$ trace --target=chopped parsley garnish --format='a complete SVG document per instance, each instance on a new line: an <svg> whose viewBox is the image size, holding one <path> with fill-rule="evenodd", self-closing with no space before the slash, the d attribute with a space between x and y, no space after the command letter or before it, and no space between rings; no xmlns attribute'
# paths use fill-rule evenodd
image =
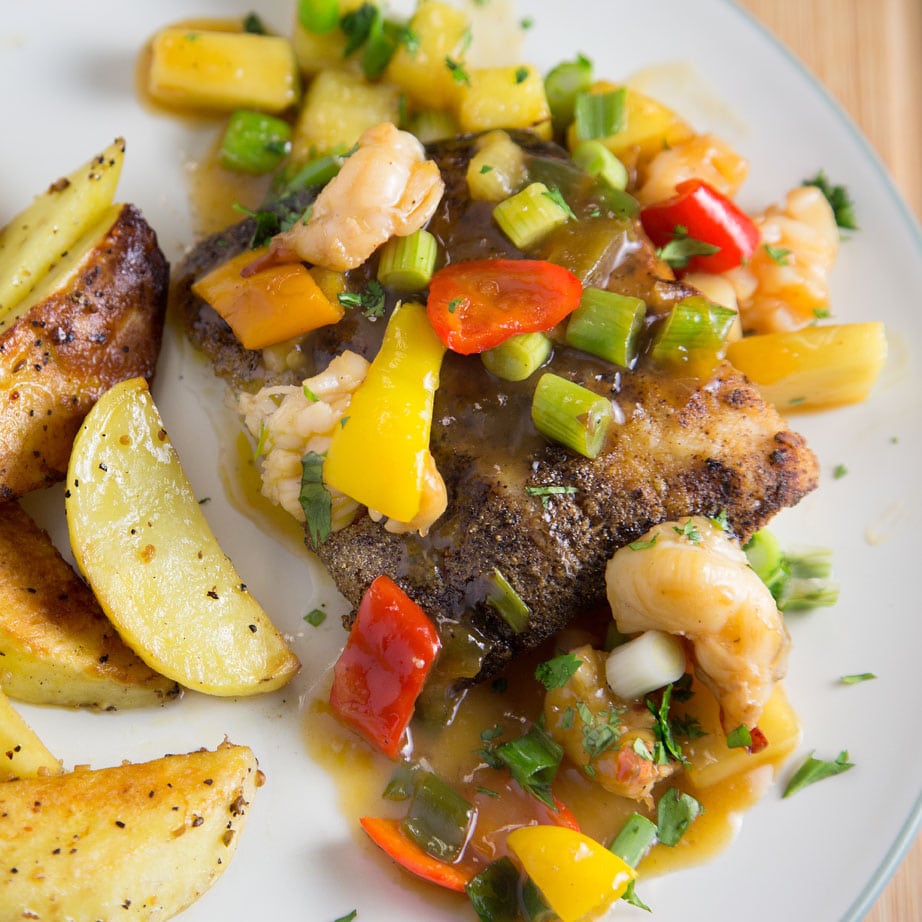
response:
<svg viewBox="0 0 922 922"><path fill-rule="evenodd" d="M337 295L337 299L342 306L348 309L360 309L367 318L375 319L383 316L385 308L385 292L383 287L377 280L370 280L363 292L343 292Z"/></svg>
<svg viewBox="0 0 922 922"><path fill-rule="evenodd" d="M316 551L326 540L332 532L332 498L322 479L323 456L312 451L307 453L302 459L302 475L299 501L305 516L309 543Z"/></svg>
<svg viewBox="0 0 922 922"><path fill-rule="evenodd" d="M249 249L258 248L267 244L272 237L291 228L300 221L305 222L309 219L312 205L303 210L285 208L278 210L261 210L255 211L236 202L233 207L254 220L255 224L253 234L249 242Z"/></svg>
<svg viewBox="0 0 922 922"><path fill-rule="evenodd" d="M803 185L816 187L823 193L833 210L836 222L839 227L846 230L858 230L858 225L853 202L846 187L842 185L833 185L828 178L823 170L819 170L815 176L811 179L804 180Z"/></svg>
<svg viewBox="0 0 922 922"><path fill-rule="evenodd" d="M566 653L553 658L538 665L535 670L535 678L549 691L564 686L580 667L582 660L576 654Z"/></svg>
<svg viewBox="0 0 922 922"><path fill-rule="evenodd" d="M831 311L827 308L818 307L813 309L813 314L816 319L828 319L831 315Z"/></svg>
<svg viewBox="0 0 922 922"><path fill-rule="evenodd" d="M555 186L550 188L542 194L556 204L566 214L568 219L576 220L576 216L558 188Z"/></svg>
<svg viewBox="0 0 922 922"><path fill-rule="evenodd" d="M454 313L458 307L464 303L464 298L454 298L449 301L448 308L449 313Z"/></svg>
<svg viewBox="0 0 922 922"><path fill-rule="evenodd" d="M677 788L672 787L661 797L657 805L657 838L660 843L669 846L675 846L682 837L691 823L702 811L700 803L689 794L680 792Z"/></svg>
<svg viewBox="0 0 922 922"><path fill-rule="evenodd" d="M847 467L843 464L837 464L833 471L833 478L837 480L847 475L848 471Z"/></svg>
<svg viewBox="0 0 922 922"><path fill-rule="evenodd" d="M674 531L681 536L687 538L693 544L699 544L703 538L692 520L688 519L682 527L673 526Z"/></svg>
<svg viewBox="0 0 922 922"><path fill-rule="evenodd" d="M520 84L524 82L528 78L529 72L529 68L522 66L517 68L514 75L515 83Z"/></svg>
<svg viewBox="0 0 922 922"><path fill-rule="evenodd" d="M865 673L845 675L841 677L841 683L847 685L852 685L861 683L866 681L873 680L878 677L874 674L866 671Z"/></svg>
<svg viewBox="0 0 922 922"><path fill-rule="evenodd" d="M728 534L732 534L732 532L729 520L728 510L724 508L714 517L710 520Z"/></svg>
<svg viewBox="0 0 922 922"><path fill-rule="evenodd" d="M371 3L363 3L360 7L343 15L340 20L340 28L346 37L346 45L342 57L348 57L364 43L368 38L380 13L377 7Z"/></svg>
<svg viewBox="0 0 922 922"><path fill-rule="evenodd" d="M341 917L337 918L334 922L352 922L357 918L358 914L357 909L353 909L352 911Z"/></svg>
<svg viewBox="0 0 922 922"><path fill-rule="evenodd" d="M399 44L406 48L407 52L412 56L416 54L420 45L420 38L417 32L408 26L404 26L399 31L397 40Z"/></svg>
<svg viewBox="0 0 922 922"><path fill-rule="evenodd" d="M838 754L835 760L829 761L815 759L811 754L795 773L790 780L782 796L787 797L814 783L842 773L854 767L854 763L848 762L848 752L844 750Z"/></svg>
<svg viewBox="0 0 922 922"><path fill-rule="evenodd" d="M750 748L752 745L752 735L750 730L746 725L742 724L726 734L726 743L729 748Z"/></svg>
<svg viewBox="0 0 922 922"><path fill-rule="evenodd" d="M540 497L544 509L548 509L549 500L551 496L558 495L570 495L578 492L579 488L575 486L559 485L547 485L545 486L526 486L526 493L531 496Z"/></svg>
<svg viewBox="0 0 922 922"><path fill-rule="evenodd" d="M674 732L675 726L670 719L669 713L673 691L673 685L669 684L663 691L659 704L650 699L646 699L646 705L654 718L653 732L657 741L656 745L655 760L658 764L664 764L670 758L682 764L688 764L681 746L676 739Z"/></svg>
<svg viewBox="0 0 922 922"><path fill-rule="evenodd" d="M252 34L265 35L269 33L259 16L255 13L251 12L243 18L243 28L244 32Z"/></svg>
<svg viewBox="0 0 922 922"><path fill-rule="evenodd" d="M653 754L647 746L646 742L639 736L635 737L635 738L631 748L639 757L647 761L654 761L654 757Z"/></svg>
<svg viewBox="0 0 922 922"><path fill-rule="evenodd" d="M784 266L789 264L789 258L791 254L791 250L786 248L773 246L765 243L764 248L768 256L778 265Z"/></svg>
<svg viewBox="0 0 922 922"><path fill-rule="evenodd" d="M471 84L470 76L461 63L456 61L450 57L446 57L445 62L446 66L450 71L455 82L459 84L470 86Z"/></svg>
<svg viewBox="0 0 922 922"><path fill-rule="evenodd" d="M673 239L664 246L657 249L657 256L674 269L685 269L692 258L699 255L704 256L712 255L720 251L720 247L688 236L687 228L678 224L673 230Z"/></svg>
<svg viewBox="0 0 922 922"><path fill-rule="evenodd" d="M315 608L304 616L304 621L314 627L318 627L323 624L327 617L327 613L321 609Z"/></svg>
<svg viewBox="0 0 922 922"><path fill-rule="evenodd" d="M304 396L308 401L313 403L319 401L319 398L305 383L302 387L302 392Z"/></svg>
<svg viewBox="0 0 922 922"><path fill-rule="evenodd" d="M652 912L651 907L644 902L635 892L636 879L631 880L627 888L622 896L623 901L638 908L648 912Z"/></svg>
<svg viewBox="0 0 922 922"><path fill-rule="evenodd" d="M494 167L488 164L481 165L480 171L479 171L481 175L487 174L493 171Z"/></svg>
<svg viewBox="0 0 922 922"><path fill-rule="evenodd" d="M621 718L623 710L611 705L601 714L594 714L585 702L580 701L576 704L576 709L582 723L582 739L583 747L591 761L606 751L619 741L621 733Z"/></svg>
<svg viewBox="0 0 922 922"><path fill-rule="evenodd" d="M481 732L480 737L483 747L474 751L486 764L495 769L500 769L503 765L502 761L495 755L494 741L498 739L504 732L504 726L497 724L488 728Z"/></svg>
<svg viewBox="0 0 922 922"><path fill-rule="evenodd" d="M628 546L632 551L639 551L648 549L653 547L656 543L658 535L654 535L652 538L645 540L638 540L630 543Z"/></svg>
<svg viewBox="0 0 922 922"><path fill-rule="evenodd" d="M534 27L534 19L530 17L526 17L521 19L519 25L522 30L528 30Z"/></svg>

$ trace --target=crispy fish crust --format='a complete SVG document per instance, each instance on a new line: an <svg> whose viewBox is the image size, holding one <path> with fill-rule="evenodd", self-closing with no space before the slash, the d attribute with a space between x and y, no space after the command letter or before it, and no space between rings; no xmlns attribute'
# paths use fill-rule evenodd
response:
<svg viewBox="0 0 922 922"><path fill-rule="evenodd" d="M538 436L529 420L533 382L507 383L488 375L477 356L446 355L435 407L430 447L448 489L448 509L426 538L388 533L365 515L330 537L318 552L340 590L355 607L373 579L384 572L394 578L439 625L443 634L464 637L478 650L478 680L494 674L519 652L535 647L584 611L605 602L604 567L611 554L657 523L689 515L726 516L730 527L743 541L782 508L793 505L817 485L817 462L804 441L736 370L724 362L707 378L675 377L643 363L626 372L558 344L550 369L611 398L618 419L599 458L588 460ZM193 340L212 360L217 372L239 388L295 381L269 374L259 354L243 350L217 315L190 294L191 281L247 243L253 223L245 223L202 243L179 270L175 301ZM635 222L605 224L588 243L595 248L584 273L591 283L645 298L650 316L664 316L676 301L694 292L668 275ZM473 148L469 138L433 148L446 182L446 195L429 228L453 260L519 255L491 223L489 207L469 201L463 176ZM354 312L336 326L314 336L308 349L317 367L346 347L373 357L375 338ZM485 601L493 569L498 569L532 611L525 630L516 634ZM582 241L565 239L558 245L578 248ZM558 149L537 149L559 159Z"/></svg>

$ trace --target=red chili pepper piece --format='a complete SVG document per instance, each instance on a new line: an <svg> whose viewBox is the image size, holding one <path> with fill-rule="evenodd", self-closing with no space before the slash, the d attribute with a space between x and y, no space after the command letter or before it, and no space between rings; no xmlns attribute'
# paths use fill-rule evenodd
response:
<svg viewBox="0 0 922 922"><path fill-rule="evenodd" d="M753 221L728 198L702 180L692 179L677 184L675 196L663 202L644 208L640 214L641 221L648 236L657 247L664 247L675 237L677 228L684 228L687 237L720 247L714 254L692 256L683 271L697 271L719 273L737 267L752 257L759 242L759 231Z"/></svg>
<svg viewBox="0 0 922 922"><path fill-rule="evenodd" d="M440 648L440 641L434 626L419 606L389 577L383 575L376 578L364 595L345 647L335 666L330 702L335 714L389 757L397 758L403 735L413 714L416 700Z"/></svg>
<svg viewBox="0 0 922 922"><path fill-rule="evenodd" d="M401 831L399 820L373 817L362 817L359 821L365 831L376 845L399 865L422 879L457 892L464 892L466 884L472 879L475 873L473 869L460 865L447 864L430 855Z"/></svg>
<svg viewBox="0 0 922 922"><path fill-rule="evenodd" d="M541 260L486 259L450 264L434 274L430 283L427 311L433 329L450 350L466 355L481 352L496 346L513 335L550 330L579 306L582 290L581 281L564 267Z"/></svg>

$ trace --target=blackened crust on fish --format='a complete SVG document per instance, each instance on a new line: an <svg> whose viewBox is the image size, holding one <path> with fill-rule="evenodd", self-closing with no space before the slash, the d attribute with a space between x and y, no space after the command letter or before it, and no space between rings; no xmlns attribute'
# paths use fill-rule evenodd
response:
<svg viewBox="0 0 922 922"><path fill-rule="evenodd" d="M793 505L817 485L817 464L810 450L743 376L724 363L705 379L664 374L644 358L634 371L623 371L567 347L557 338L549 369L610 398L618 419L601 454L593 462L547 441L536 432L529 417L534 380L513 384L489 376L479 358L446 354L435 405L430 448L448 489L448 509L426 538L391 534L364 514L321 546L319 554L341 592L356 607L371 581L384 572L394 578L438 624L444 636L470 636L471 646L484 648L477 680L494 675L519 652L532 648L564 627L577 615L605 601L604 567L611 554L657 523L693 514L726 515L731 528L743 541L782 508ZM666 314L676 301L696 292L671 278L636 222L612 213L593 218L583 239L567 229L548 240L544 256L573 253L584 282L644 298L651 320ZM216 371L238 388L268 383L295 383L293 372L269 373L261 354L244 351L222 321L188 291L193 279L245 246L253 230L247 222L197 247L179 270L180 309L194 342L214 361ZM446 181L446 194L428 228L438 239L443 260L522 256L494 226L489 204L470 201L464 173L474 148L470 138L430 147ZM353 311L339 324L316 334L303 346L317 368L346 347L372 358L383 324L371 325ZM518 634L485 602L490 576L497 568L531 609L526 629ZM530 154L547 158L537 165L567 184L571 167L560 149L528 140ZM577 180L567 201L575 208L588 208ZM350 276L350 286L360 288L375 265ZM564 488L565 492L545 493L547 487Z"/></svg>

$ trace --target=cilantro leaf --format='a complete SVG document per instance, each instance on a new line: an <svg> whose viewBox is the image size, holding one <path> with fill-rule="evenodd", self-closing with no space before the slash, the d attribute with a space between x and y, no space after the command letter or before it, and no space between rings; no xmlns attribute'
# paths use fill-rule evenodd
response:
<svg viewBox="0 0 922 922"><path fill-rule="evenodd" d="M309 543L316 551L326 540L332 532L332 498L322 479L323 456L311 451L302 458L302 476L299 501L305 516Z"/></svg>
<svg viewBox="0 0 922 922"><path fill-rule="evenodd" d="M848 752L843 749L833 761L816 760L811 754L790 779L782 795L785 798L814 783L844 772L854 767L854 763L848 762Z"/></svg>
<svg viewBox="0 0 922 922"><path fill-rule="evenodd" d="M383 287L377 280L371 280L362 292L343 292L337 295L337 299L342 306L348 309L361 309L364 315L371 320L383 316L385 308L385 292Z"/></svg>
<svg viewBox="0 0 922 922"><path fill-rule="evenodd" d="M665 753L674 760L682 764L687 764L682 748L675 738L673 731L674 727L670 719L669 714L673 689L673 685L669 684L663 691L659 705L650 699L646 699L646 704L654 719L653 733Z"/></svg>
<svg viewBox="0 0 922 922"><path fill-rule="evenodd" d="M346 37L346 44L343 54L344 58L348 57L364 43L368 38L380 13L376 5L371 3L363 3L360 7L343 15L340 20L340 28Z"/></svg>
<svg viewBox="0 0 922 922"><path fill-rule="evenodd" d="M729 748L750 748L752 745L752 735L750 730L745 724L741 724L726 734L726 743Z"/></svg>
<svg viewBox="0 0 922 922"><path fill-rule="evenodd" d="M445 64L456 83L471 86L470 76L461 63L456 61L450 57L445 57Z"/></svg>
<svg viewBox="0 0 922 922"><path fill-rule="evenodd" d="M839 227L848 230L859 230L854 205L846 187L842 185L833 185L828 178L823 170L819 170L814 177L803 181L803 186L815 186L823 193L833 210L836 222Z"/></svg>
<svg viewBox="0 0 922 922"><path fill-rule="evenodd" d="M648 549L653 547L656 543L658 535L654 535L652 538L645 540L638 540L630 543L628 546L632 551L639 551Z"/></svg>
<svg viewBox="0 0 922 922"><path fill-rule="evenodd" d="M673 526L673 530L679 535L688 539L690 543L698 545L701 541L702 537L696 526L692 520L688 518L682 527L677 526Z"/></svg>
<svg viewBox="0 0 922 922"><path fill-rule="evenodd" d="M538 665L535 670L535 678L549 691L564 686L580 667L582 663L580 657L572 653L566 653L553 658Z"/></svg>
<svg viewBox="0 0 922 922"><path fill-rule="evenodd" d="M594 714L585 702L581 701L576 704L577 713L582 723L582 743L590 761L596 758L616 744L621 737L621 717L624 711L611 705L606 711L598 715Z"/></svg>
<svg viewBox="0 0 922 922"><path fill-rule="evenodd" d="M550 497L556 495L569 495L579 492L579 488L575 486L559 485L546 485L544 486L526 486L525 490L528 495L533 496L540 497L544 509L548 508Z"/></svg>
<svg viewBox="0 0 922 922"><path fill-rule="evenodd" d="M691 823L702 811L701 805L695 798L672 787L661 797L657 805L657 839L663 844L669 846L675 846L682 837Z"/></svg>
<svg viewBox="0 0 922 922"><path fill-rule="evenodd" d="M657 249L657 256L674 269L685 269L692 258L699 255L704 256L712 255L720 251L720 247L688 236L687 229L678 224L673 231L673 239L663 246Z"/></svg>
<svg viewBox="0 0 922 922"><path fill-rule="evenodd" d="M576 216L569 205L564 198L559 188L554 185L542 194L556 204L566 215L568 220L572 219L576 221Z"/></svg>

